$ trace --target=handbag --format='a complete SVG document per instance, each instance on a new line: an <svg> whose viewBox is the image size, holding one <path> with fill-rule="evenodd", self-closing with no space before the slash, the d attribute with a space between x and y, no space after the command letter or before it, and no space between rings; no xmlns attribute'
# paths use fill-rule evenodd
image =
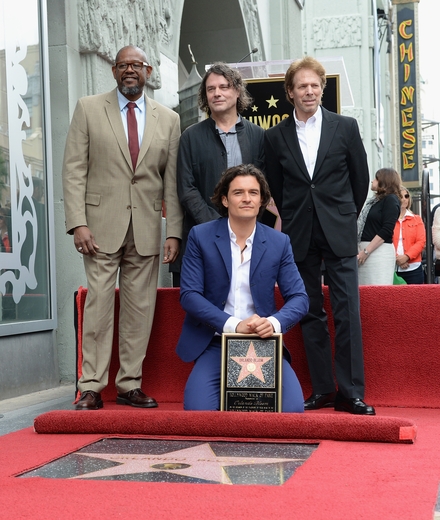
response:
<svg viewBox="0 0 440 520"><path fill-rule="evenodd" d="M408 283L401 277L396 273L398 272L394 272L393 285L404 285Z"/></svg>

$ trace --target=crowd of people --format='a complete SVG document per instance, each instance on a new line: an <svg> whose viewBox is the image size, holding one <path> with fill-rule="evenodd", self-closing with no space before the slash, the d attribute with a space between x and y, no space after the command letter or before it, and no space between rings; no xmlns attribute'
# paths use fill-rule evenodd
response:
<svg viewBox="0 0 440 520"><path fill-rule="evenodd" d="M176 350L181 359L194 364L183 395L185 410L219 410L221 341L222 333L255 334L264 339L301 324L313 392L305 400L288 352L284 350L282 411L300 412L328 407L358 415L375 415L375 408L364 401L365 383L359 295L359 284L392 284L396 272L409 283L423 283L421 265L424 231L422 219L410 211L411 197L394 168L380 168L370 185L374 195L366 202L370 178L366 155L356 119L327 111L321 104L327 76L322 64L311 56L293 62L285 74L285 95L292 107L289 117L266 131L241 116L252 100L238 71L221 62L207 69L199 89L199 104L207 118L181 133L178 115L146 96L144 87L153 70L144 51L132 45L119 50L112 71L118 87L108 93L79 99L67 138L63 169L66 227L83 259L88 285L84 317L82 373L78 383L80 395L74 407L79 411L103 408L101 391L107 386L113 335L114 290L118 280L120 292L119 338L120 369L116 377L117 403L142 408L157 407L157 401L143 392L141 375L154 313L161 242L161 219L163 202L166 208L166 235L161 261L172 266L174 285L180 286L181 304L187 314ZM324 264L335 323L334 357L323 303L322 276ZM272 196L282 221L281 233L259 222ZM285 304L277 310L274 299L274 285L279 287Z"/></svg>

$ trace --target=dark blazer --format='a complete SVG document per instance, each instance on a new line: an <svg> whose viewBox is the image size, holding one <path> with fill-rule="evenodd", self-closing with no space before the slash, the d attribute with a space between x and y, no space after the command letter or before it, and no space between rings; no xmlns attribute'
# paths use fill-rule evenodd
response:
<svg viewBox="0 0 440 520"><path fill-rule="evenodd" d="M232 271L232 261L230 240L227 217L193 227L190 233L186 252L183 258L181 278L181 305L187 313L177 347L177 352L183 361L193 361L206 349L216 332L221 334L225 323L230 316L224 310L230 287ZM256 313L263 317L274 316L280 323L282 333L286 332L296 325L308 311L309 300L294 260L289 237L258 222L253 243L250 270L250 287ZM276 281L284 299L284 306L278 311L275 304L274 290Z"/></svg>
<svg viewBox="0 0 440 520"><path fill-rule="evenodd" d="M181 257L185 251L187 239L190 229L195 225L218 219L220 215L217 209L210 199L222 174L227 168L227 156L225 147L216 129L216 122L209 117L187 128L183 133L180 140L177 162L177 192L184 211ZM243 118L236 125L237 137L242 156L242 162L246 164L253 163L258 169L264 170L264 129Z"/></svg>
<svg viewBox="0 0 440 520"><path fill-rule="evenodd" d="M309 248L312 231L313 216L315 211L333 253L340 257L357 255L357 218L367 196L369 185L369 174L366 154L355 119L339 115L322 108L323 115L321 136L313 178L308 173L299 144L293 115L266 131L265 138L266 175L275 202L282 220L282 230L290 236L296 261L304 261Z"/></svg>

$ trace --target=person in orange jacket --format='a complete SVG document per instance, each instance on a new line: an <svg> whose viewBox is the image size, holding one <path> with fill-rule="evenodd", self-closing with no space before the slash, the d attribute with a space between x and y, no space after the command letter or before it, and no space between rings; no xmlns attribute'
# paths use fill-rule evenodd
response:
<svg viewBox="0 0 440 520"><path fill-rule="evenodd" d="M401 210L399 218L394 229L393 242L396 252L396 268L397 274L405 280L409 284L424 284L424 275L422 265L422 252L425 246L426 240L426 235L424 223L419 215L413 213L410 209L412 201L409 191L403 186L401 188L402 197L401 202Z"/></svg>

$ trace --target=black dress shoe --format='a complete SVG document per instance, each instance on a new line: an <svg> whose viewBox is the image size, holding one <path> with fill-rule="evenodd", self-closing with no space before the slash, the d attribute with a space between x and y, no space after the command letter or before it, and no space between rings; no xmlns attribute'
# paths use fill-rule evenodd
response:
<svg viewBox="0 0 440 520"><path fill-rule="evenodd" d="M342 411L360 415L376 415L374 407L366 404L362 399L358 398L347 398L342 395L338 393L335 400L335 405L334 407L336 411Z"/></svg>
<svg viewBox="0 0 440 520"><path fill-rule="evenodd" d="M333 407L335 403L336 392L333 392L325 394L312 394L304 403L304 410L315 410L320 409L326 407Z"/></svg>
<svg viewBox="0 0 440 520"><path fill-rule="evenodd" d="M151 397L145 395L140 388L138 388L122 394L118 394L116 401L117 404L124 404L129 405L134 407L149 408L157 407L158 405L155 399Z"/></svg>
<svg viewBox="0 0 440 520"><path fill-rule="evenodd" d="M95 410L103 408L103 402L101 398L101 394L90 390L82 392L80 398L76 404L75 407L76 410Z"/></svg>

